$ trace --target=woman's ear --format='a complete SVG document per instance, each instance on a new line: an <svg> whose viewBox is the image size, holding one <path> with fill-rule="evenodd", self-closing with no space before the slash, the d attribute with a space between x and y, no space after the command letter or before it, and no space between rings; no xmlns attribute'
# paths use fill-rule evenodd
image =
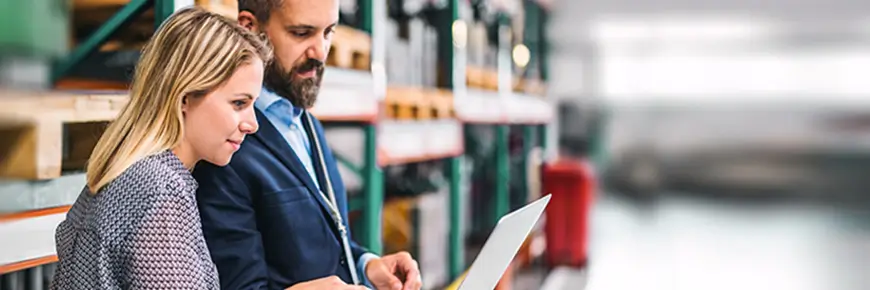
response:
<svg viewBox="0 0 870 290"><path fill-rule="evenodd" d="M187 113L189 106L189 100L188 95L184 95L181 100L181 105L182 113Z"/></svg>

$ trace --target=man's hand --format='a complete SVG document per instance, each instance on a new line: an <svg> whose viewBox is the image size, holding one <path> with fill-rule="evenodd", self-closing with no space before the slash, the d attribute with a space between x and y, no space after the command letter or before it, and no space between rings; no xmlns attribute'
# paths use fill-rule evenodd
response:
<svg viewBox="0 0 870 290"><path fill-rule="evenodd" d="M366 276L373 286L378 290L418 290L422 288L422 283L417 262L406 251L394 254L385 256L378 259L374 259L368 262L365 271Z"/></svg>
<svg viewBox="0 0 870 290"><path fill-rule="evenodd" d="M334 290L332 289L341 290L368 290L368 288L363 286L348 285L339 278L335 276L331 276L322 278L302 283L297 284L285 290Z"/></svg>

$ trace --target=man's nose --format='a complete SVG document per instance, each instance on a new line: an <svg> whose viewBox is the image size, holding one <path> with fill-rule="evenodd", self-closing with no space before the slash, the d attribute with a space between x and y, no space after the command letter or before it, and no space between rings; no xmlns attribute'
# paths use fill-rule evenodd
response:
<svg viewBox="0 0 870 290"><path fill-rule="evenodd" d="M306 52L306 56L310 59L315 59L325 63L328 54L330 42L328 40L321 37L317 37L313 42Z"/></svg>

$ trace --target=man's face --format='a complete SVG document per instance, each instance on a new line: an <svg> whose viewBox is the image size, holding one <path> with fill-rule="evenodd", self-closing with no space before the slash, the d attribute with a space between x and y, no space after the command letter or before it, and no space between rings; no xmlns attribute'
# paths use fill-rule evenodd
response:
<svg viewBox="0 0 870 290"><path fill-rule="evenodd" d="M338 23L339 11L338 0L284 0L280 8L272 12L268 22L260 24L260 31L266 34L274 48L275 60L265 68L264 83L266 88L291 101L294 106L309 109L314 105L322 79L324 68L335 27Z"/></svg>

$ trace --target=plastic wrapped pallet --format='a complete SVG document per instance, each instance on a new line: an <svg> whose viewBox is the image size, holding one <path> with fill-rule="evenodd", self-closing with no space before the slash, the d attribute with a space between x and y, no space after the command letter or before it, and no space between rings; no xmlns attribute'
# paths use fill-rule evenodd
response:
<svg viewBox="0 0 870 290"><path fill-rule="evenodd" d="M485 24L480 22L475 22L470 28L468 35L467 48L468 46L467 55L468 64L479 66L484 65L488 46L487 33Z"/></svg>
<svg viewBox="0 0 870 290"><path fill-rule="evenodd" d="M388 79L390 84L398 84L405 85L410 84L411 80L409 76L411 68L408 59L410 49L407 41L396 39L389 47L387 52L388 58L388 65L387 69L388 73Z"/></svg>
<svg viewBox="0 0 870 290"><path fill-rule="evenodd" d="M426 23L421 19L417 18L409 21L409 39L410 49L408 57L409 65L406 71L409 76L410 85L419 86L423 85L422 76L423 66L424 44L426 37L425 33L426 29Z"/></svg>
<svg viewBox="0 0 870 290"><path fill-rule="evenodd" d="M386 22L385 27L386 33L385 31L386 51L385 58L387 78L388 82L392 84L398 84L403 82L403 75L406 68L403 68L402 45L400 38L398 36L398 22L391 20Z"/></svg>
<svg viewBox="0 0 870 290"><path fill-rule="evenodd" d="M419 235L417 240L419 252L417 257L422 275L425 279L426 285L423 289L435 289L434 286L448 283L447 263L448 251L448 240L449 230L448 225L449 207L449 187L443 186L441 190L436 193L422 195L418 200L417 207L418 227Z"/></svg>
<svg viewBox="0 0 870 290"><path fill-rule="evenodd" d="M427 87L433 87L437 86L438 71L437 66L438 57L437 55L438 51L437 34L437 30L428 25L425 34L426 35L424 51L423 85Z"/></svg>

